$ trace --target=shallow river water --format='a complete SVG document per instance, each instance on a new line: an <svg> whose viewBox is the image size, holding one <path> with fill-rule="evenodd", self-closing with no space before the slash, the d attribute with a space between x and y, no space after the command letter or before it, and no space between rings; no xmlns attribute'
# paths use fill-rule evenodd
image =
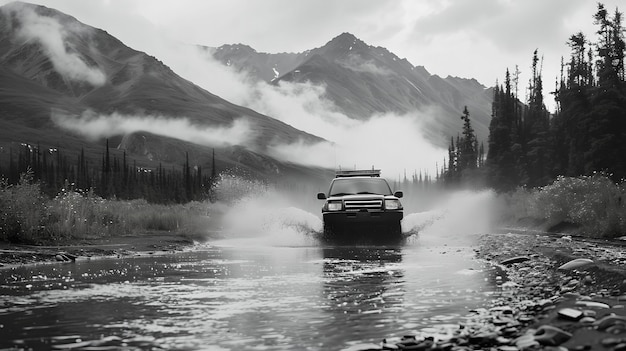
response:
<svg viewBox="0 0 626 351"><path fill-rule="evenodd" d="M39 349L117 349L124 346L137 349L199 349L232 350L280 349L339 350L364 342L378 343L383 338L430 331L460 322L470 309L484 306L497 289L493 270L474 260L471 247L421 242L418 238L399 247L260 246L256 240L247 245L245 240L225 241L200 245L189 251L166 255L116 259L100 259L69 264L40 265L0 271L0 349L13 346Z"/></svg>
<svg viewBox="0 0 626 351"><path fill-rule="evenodd" d="M480 220L485 207L475 200L490 199L481 194L464 197L470 200L462 209L407 215L402 227L409 228L406 244L390 247L339 247L324 245L315 239L322 221L313 214L293 208L261 214L256 217L237 211L234 223L254 228L253 234L200 244L182 252L134 257L85 259L72 263L33 265L0 270L0 349L70 350L348 350L364 343L380 343L383 338L448 332L464 322L472 309L485 307L500 292L497 269L475 259L471 235L485 230Z"/></svg>

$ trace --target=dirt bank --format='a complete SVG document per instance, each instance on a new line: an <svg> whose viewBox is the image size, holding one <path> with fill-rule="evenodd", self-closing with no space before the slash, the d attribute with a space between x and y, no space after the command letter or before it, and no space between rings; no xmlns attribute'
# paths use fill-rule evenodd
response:
<svg viewBox="0 0 626 351"><path fill-rule="evenodd" d="M115 236L104 238L83 239L65 243L61 243L51 246L18 245L4 242L0 242L0 267L10 267L14 265L88 259L94 257L109 257L124 256L181 250L192 245L194 241L188 237L177 233L167 232L151 232L138 235L131 235Z"/></svg>

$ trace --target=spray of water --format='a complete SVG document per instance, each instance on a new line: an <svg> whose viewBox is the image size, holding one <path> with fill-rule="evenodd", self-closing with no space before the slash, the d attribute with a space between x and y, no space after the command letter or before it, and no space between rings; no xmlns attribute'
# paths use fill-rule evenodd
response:
<svg viewBox="0 0 626 351"><path fill-rule="evenodd" d="M259 181L245 179L235 176L222 175L221 179L216 188L217 196L221 202L221 223L224 239L218 242L223 245L286 246L316 246L322 229L322 222L319 216L306 211L293 204L292 200L274 187Z"/></svg>
<svg viewBox="0 0 626 351"><path fill-rule="evenodd" d="M298 203L297 198L274 186L255 180L248 180L238 176L222 175L216 188L217 196L221 201L213 208L220 212L221 230L223 239L218 242L222 245L288 246L319 246L323 226L320 213L315 213L302 209L308 207ZM493 225L493 215L497 202L495 194L491 191L438 192L431 210L406 214L402 222L403 233L407 238L407 245L432 246L470 246L476 235L490 231Z"/></svg>
<svg viewBox="0 0 626 351"><path fill-rule="evenodd" d="M465 190L442 195L440 201L432 210L406 215L403 221L403 231L412 237L411 243L422 245L426 244L465 245L471 244L477 234L488 232L492 229L494 222L494 213L497 200L494 192L489 190L481 191L471 191Z"/></svg>

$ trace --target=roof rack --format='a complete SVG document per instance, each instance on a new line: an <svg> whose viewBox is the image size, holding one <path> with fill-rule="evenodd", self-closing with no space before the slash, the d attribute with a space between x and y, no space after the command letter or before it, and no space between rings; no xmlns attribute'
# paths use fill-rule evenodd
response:
<svg viewBox="0 0 626 351"><path fill-rule="evenodd" d="M335 177L339 178L342 177L352 177L363 176L376 177L380 177L381 170L379 169L373 169L371 170L349 170L345 171L341 170L336 171L336 173Z"/></svg>

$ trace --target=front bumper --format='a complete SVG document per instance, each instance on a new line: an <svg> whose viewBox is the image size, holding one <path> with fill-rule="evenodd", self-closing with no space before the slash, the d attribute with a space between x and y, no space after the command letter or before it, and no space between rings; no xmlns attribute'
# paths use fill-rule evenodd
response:
<svg viewBox="0 0 626 351"><path fill-rule="evenodd" d="M359 211L343 211L323 212L323 219L325 224L332 225L368 224L397 224L403 219L403 211L399 210L397 211L365 210Z"/></svg>

